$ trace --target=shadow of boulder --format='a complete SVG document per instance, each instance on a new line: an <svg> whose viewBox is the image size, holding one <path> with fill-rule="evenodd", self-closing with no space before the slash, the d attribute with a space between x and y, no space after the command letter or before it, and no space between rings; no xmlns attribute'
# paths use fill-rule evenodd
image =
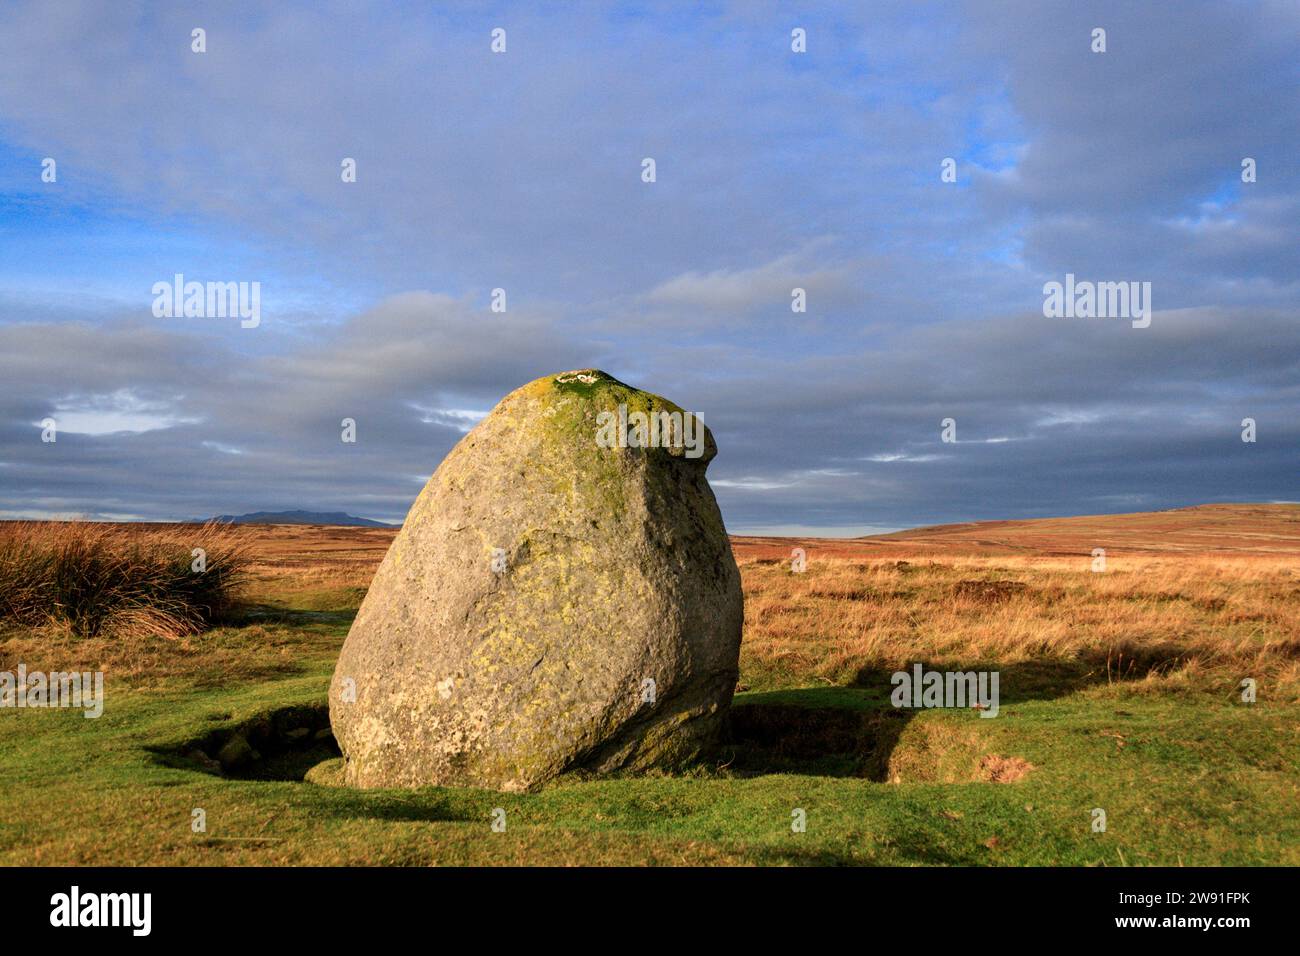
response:
<svg viewBox="0 0 1300 956"><path fill-rule="evenodd" d="M881 782L887 779L890 756L913 712L893 708L870 696L842 688L811 688L750 695L733 705L729 718L729 742L723 749L723 766L735 774L749 776L777 773L795 773L841 777L858 777Z"/></svg>
<svg viewBox="0 0 1300 956"><path fill-rule="evenodd" d="M234 779L302 781L311 767L341 755L330 728L328 706L323 703L318 705L298 705L261 713L237 722L226 721L203 733L182 741L149 748L157 760L167 766L193 770Z"/></svg>

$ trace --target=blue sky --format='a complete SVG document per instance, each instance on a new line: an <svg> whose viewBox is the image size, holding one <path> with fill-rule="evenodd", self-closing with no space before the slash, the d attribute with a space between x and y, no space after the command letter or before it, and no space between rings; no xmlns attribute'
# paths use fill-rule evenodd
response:
<svg viewBox="0 0 1300 956"><path fill-rule="evenodd" d="M1300 11L1293 3L985 3L574 5L134 4L17 2L0 10L0 516L78 515L164 519L268 509L341 510L396 521L475 414L532 377L593 366L701 412L720 445L709 475L731 530L843 534L937 522L1167 508L1211 501L1296 500L1300 393L1300 175ZM1150 281L1155 311L1150 329L1117 319L1045 319L1042 286L1069 273L1094 281ZM179 273L197 281L260 282L262 322L254 329L227 318L155 318L150 287ZM357 444L338 442L341 418L357 419ZM42 443L40 421L60 421L59 441ZM807 313L791 312L791 288L807 289ZM506 289L507 312L489 311L491 289ZM1240 441L1242 418L1257 419L1258 441ZM357 182L340 181L342 158L357 159ZM1257 160L1257 182L1241 183L1242 158ZM940 441L942 419L956 419L957 443ZM807 31L807 53L791 51L791 29ZM1107 29L1106 53L1089 49L1097 26ZM506 29L506 53L489 49L495 27ZM57 161L57 182L41 182L44 158ZM191 51L193 28L206 30L207 52ZM956 160L957 182L940 180L944 158ZM656 182L641 181L643 158L656 160Z"/></svg>

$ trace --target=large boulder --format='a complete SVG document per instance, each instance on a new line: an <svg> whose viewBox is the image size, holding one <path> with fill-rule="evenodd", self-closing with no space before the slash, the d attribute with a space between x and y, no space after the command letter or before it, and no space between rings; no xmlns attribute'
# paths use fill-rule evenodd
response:
<svg viewBox="0 0 1300 956"><path fill-rule="evenodd" d="M376 575L341 652L330 692L330 721L345 758L345 781L361 788L460 785L524 791L569 771L605 772L679 766L704 756L716 744L736 680L744 608L739 575L717 505L704 474L717 446L702 421L665 399L628 386L602 372L589 370L544 377L510 394L449 453L416 500Z"/></svg>

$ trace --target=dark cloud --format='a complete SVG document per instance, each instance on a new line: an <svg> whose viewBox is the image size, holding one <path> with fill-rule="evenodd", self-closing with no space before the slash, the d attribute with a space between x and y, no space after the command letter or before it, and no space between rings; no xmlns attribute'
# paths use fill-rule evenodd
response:
<svg viewBox="0 0 1300 956"><path fill-rule="evenodd" d="M1285 315L1214 310L1157 313L1150 329L1133 329L1127 321L1043 318L969 319L907 332L879 349L826 357L769 359L721 376L699 363L651 366L641 377L628 376L616 356L561 344L561 332L543 320L478 314L468 323L461 303L423 292L396 298L356 317L301 353L256 359L195 348L187 334L113 323L96 328L60 324L0 326L0 350L16 387L0 408L5 510L92 511L167 518L257 507L342 508L398 519L436 462L495 398L545 371L596 364L677 398L704 415L724 451L712 469L727 516L738 528L791 524L845 528L973 518L1156 506L1202 501L1284 497L1292 486L1300 429L1294 410L1300 397L1300 326ZM112 400L122 394L168 396L168 413L192 421L135 433L63 434L55 445L41 444L38 421L60 405L86 408L88 395ZM1240 420L1257 419L1259 442L1241 443ZM358 443L339 441L343 417L357 420ZM939 440L945 417L957 422L956 444Z"/></svg>

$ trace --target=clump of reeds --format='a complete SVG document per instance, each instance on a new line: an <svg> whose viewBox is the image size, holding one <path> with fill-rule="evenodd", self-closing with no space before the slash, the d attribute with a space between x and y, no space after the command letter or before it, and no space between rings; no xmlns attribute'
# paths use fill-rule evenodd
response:
<svg viewBox="0 0 1300 956"><path fill-rule="evenodd" d="M0 621L11 624L60 629L76 637L117 636L175 637L196 633L230 612L247 564L247 552L234 528L221 524L149 526L72 522L0 522Z"/></svg>

